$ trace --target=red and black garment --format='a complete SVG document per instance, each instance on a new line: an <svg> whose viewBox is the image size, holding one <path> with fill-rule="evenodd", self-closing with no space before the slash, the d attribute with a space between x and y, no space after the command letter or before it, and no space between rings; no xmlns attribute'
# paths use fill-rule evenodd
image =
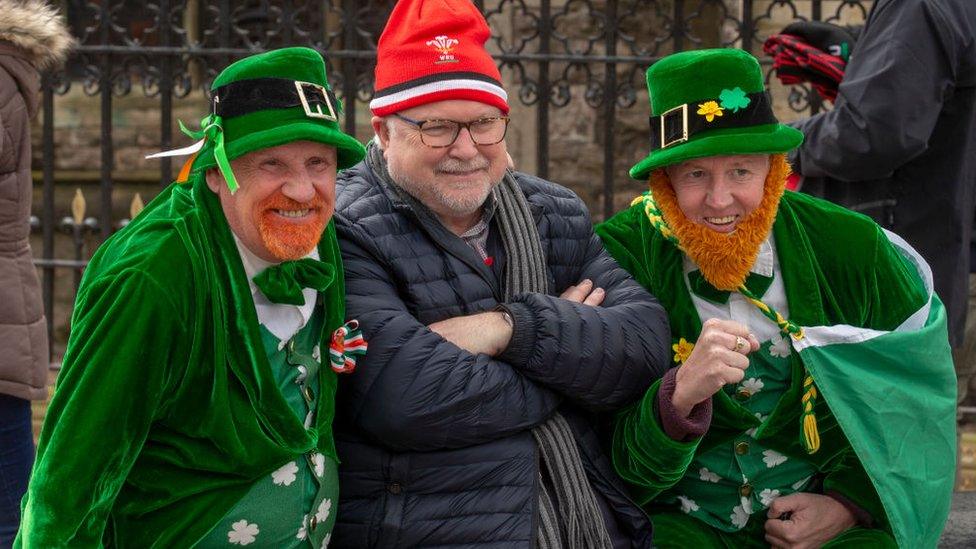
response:
<svg viewBox="0 0 976 549"><path fill-rule="evenodd" d="M784 29L782 33L768 37L763 47L765 53L774 59L773 67L779 80L786 85L810 82L822 98L833 102L837 95L839 85L843 77L847 61L855 43L853 35L844 28L820 22L801 22L792 24Z"/></svg>

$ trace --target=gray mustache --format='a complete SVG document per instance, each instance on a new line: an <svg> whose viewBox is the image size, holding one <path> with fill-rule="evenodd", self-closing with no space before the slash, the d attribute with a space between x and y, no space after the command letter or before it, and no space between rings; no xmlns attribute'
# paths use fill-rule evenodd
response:
<svg viewBox="0 0 976 549"><path fill-rule="evenodd" d="M487 169L489 166L487 159L483 159L467 162L450 159L439 164L437 168L440 172L452 173L463 172L467 172L475 170Z"/></svg>

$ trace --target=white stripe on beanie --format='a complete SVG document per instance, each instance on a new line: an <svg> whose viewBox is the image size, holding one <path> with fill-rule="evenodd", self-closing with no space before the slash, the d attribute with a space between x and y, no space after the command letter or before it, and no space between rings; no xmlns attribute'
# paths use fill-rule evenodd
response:
<svg viewBox="0 0 976 549"><path fill-rule="evenodd" d="M468 79L453 79L434 82L411 88L385 96L375 98L371 101L369 106L371 110L383 108L421 96L444 91L457 90L469 90L485 92L497 96L507 103L507 93L498 85L480 80Z"/></svg>

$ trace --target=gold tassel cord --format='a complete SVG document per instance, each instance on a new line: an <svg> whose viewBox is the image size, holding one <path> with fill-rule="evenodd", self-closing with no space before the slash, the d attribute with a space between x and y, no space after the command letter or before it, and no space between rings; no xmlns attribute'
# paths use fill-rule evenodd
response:
<svg viewBox="0 0 976 549"><path fill-rule="evenodd" d="M820 440L816 417L813 409L817 394L817 389L811 376L807 374L804 380L804 393L802 399L803 411L802 416L802 420L805 448L809 454L816 453L820 447Z"/></svg>

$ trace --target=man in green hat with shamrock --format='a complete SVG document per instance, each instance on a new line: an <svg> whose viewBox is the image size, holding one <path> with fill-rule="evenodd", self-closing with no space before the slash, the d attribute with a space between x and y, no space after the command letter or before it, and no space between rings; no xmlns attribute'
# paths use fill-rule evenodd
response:
<svg viewBox="0 0 976 549"><path fill-rule="evenodd" d="M653 517L655 546L664 547L892 547L934 547L948 515L954 472L955 383L942 304L933 292L931 270L912 248L865 217L808 196L783 191L790 171L784 154L800 144L803 135L775 120L757 59L738 49L688 51L661 59L646 72L651 101L651 154L630 171L633 178L650 181L650 190L597 229L611 255L660 300L670 314L675 366L650 388L641 401L617 416L612 455L616 470L631 486L633 495Z"/></svg>
<svg viewBox="0 0 976 549"><path fill-rule="evenodd" d="M329 87L321 54L306 48L288 48L252 56L228 66L212 83L211 113L202 122L197 145L165 154L195 153L175 183L162 192L138 217L102 245L89 264L78 294L67 350L39 442L38 458L25 502L18 547L112 546L125 547L207 547L254 544L263 547L326 546L334 523L338 489L332 423L337 372L349 370L365 346L352 323L345 325L342 267L332 222L336 172L363 159L364 147L337 127L341 107Z"/></svg>

